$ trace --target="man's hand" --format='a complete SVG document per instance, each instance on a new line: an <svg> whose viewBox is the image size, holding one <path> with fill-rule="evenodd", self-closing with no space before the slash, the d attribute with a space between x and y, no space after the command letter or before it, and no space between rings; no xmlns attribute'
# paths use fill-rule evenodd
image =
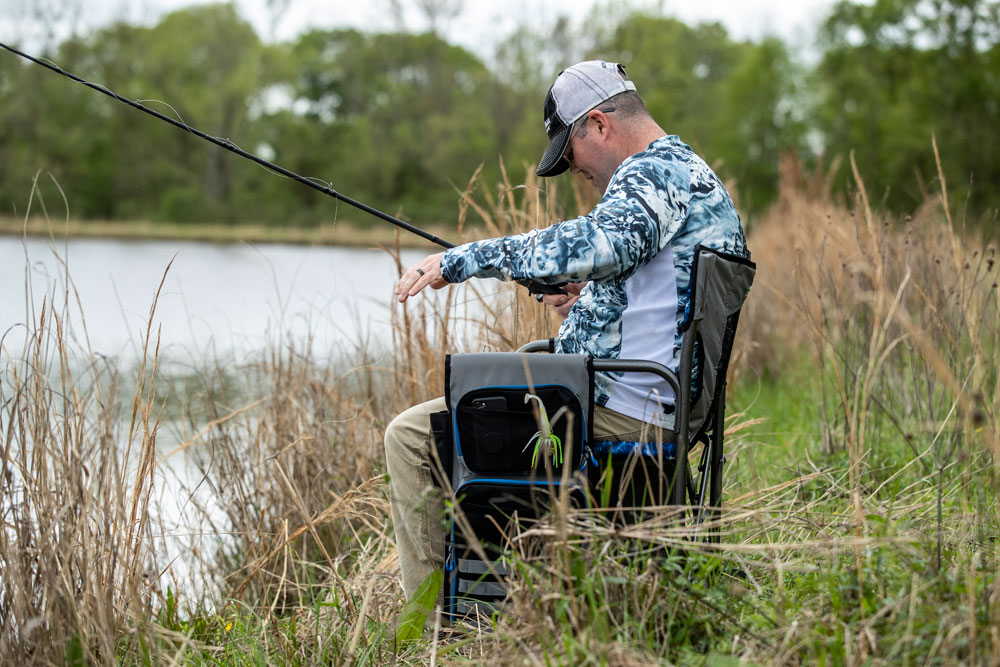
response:
<svg viewBox="0 0 1000 667"><path fill-rule="evenodd" d="M444 252L427 256L420 262L410 267L403 273L398 282L395 290L400 303L405 302L408 297L414 296L425 288L429 286L433 289L440 289L449 284L443 277L441 271L441 262Z"/></svg>
<svg viewBox="0 0 1000 667"><path fill-rule="evenodd" d="M564 319L566 318L573 305L578 301L580 293L587 282L582 282L578 283L567 283L562 289L568 293L565 295L546 295L542 298L542 302L553 306L556 312Z"/></svg>

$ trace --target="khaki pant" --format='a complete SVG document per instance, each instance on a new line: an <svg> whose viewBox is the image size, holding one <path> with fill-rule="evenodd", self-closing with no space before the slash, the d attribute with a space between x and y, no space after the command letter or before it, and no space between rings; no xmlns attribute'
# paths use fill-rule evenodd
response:
<svg viewBox="0 0 1000 667"><path fill-rule="evenodd" d="M393 420L387 428L384 440L389 483L392 517L399 557L403 589L407 599L411 598L421 583L432 571L443 567L445 532L443 499L439 489L433 485L430 463L432 437L429 414L447 409L444 398L438 398L409 408ZM597 405L594 412L594 439L629 442L648 439L651 427L643 422Z"/></svg>

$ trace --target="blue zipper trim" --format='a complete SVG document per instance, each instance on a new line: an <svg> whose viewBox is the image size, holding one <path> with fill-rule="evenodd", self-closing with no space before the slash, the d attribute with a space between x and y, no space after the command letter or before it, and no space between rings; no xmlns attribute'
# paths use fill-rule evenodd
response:
<svg viewBox="0 0 1000 667"><path fill-rule="evenodd" d="M676 443L668 443L626 441L622 442L605 440L594 442L592 454L596 456L609 454L618 455L636 454L649 457L657 457L662 449L664 458L671 459L676 458Z"/></svg>

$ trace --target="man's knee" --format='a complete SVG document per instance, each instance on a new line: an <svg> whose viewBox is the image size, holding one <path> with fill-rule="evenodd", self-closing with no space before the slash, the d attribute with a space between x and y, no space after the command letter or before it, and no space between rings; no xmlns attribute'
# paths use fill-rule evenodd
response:
<svg viewBox="0 0 1000 667"><path fill-rule="evenodd" d="M386 428L384 438L387 462L391 468L395 461L403 461L411 465L428 458L431 433L430 413L446 409L443 397L414 406L399 414Z"/></svg>
<svg viewBox="0 0 1000 667"><path fill-rule="evenodd" d="M387 452L393 451L399 447L401 442L405 439L405 433L407 429L406 424L406 420L402 418L405 413L402 413L394 418L387 426L384 433L384 443Z"/></svg>

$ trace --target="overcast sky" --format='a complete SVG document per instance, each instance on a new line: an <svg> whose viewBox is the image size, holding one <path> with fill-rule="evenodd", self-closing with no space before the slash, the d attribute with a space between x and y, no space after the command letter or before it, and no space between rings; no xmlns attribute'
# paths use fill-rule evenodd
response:
<svg viewBox="0 0 1000 667"><path fill-rule="evenodd" d="M637 0L629 5L649 7L689 23L721 21L734 38L755 39L765 35L777 35L799 51L806 51L810 47L818 23L834 4L833 0ZM148 25L155 23L165 12L197 3L193 0L0 0L0 37L29 46L53 37L64 38L71 28L88 29L121 19ZM287 39L308 28L356 27L368 30L390 30L398 25L392 15L393 0L234 0L239 11L265 40ZM518 25L531 22L547 25L559 15L581 18L595 8L615 6L604 0L437 0L461 7L456 16L445 20L441 27L449 41L459 44L485 58L492 56L494 45ZM418 0L394 0L398 4L411 9L404 18L409 29L423 29L427 25L413 8Z"/></svg>

